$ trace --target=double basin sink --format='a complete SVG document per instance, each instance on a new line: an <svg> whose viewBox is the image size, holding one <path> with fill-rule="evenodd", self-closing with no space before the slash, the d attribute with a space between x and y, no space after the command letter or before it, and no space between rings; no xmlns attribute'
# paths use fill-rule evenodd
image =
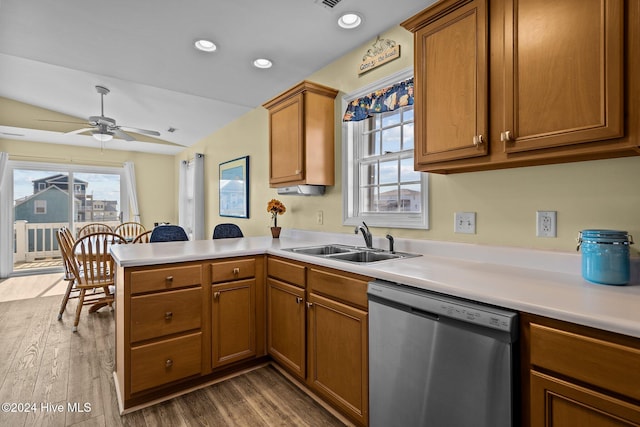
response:
<svg viewBox="0 0 640 427"><path fill-rule="evenodd" d="M379 249L374 249L338 244L331 244L329 245L323 245L294 248L284 250L295 253L316 256L341 261L356 263L369 263L382 261L402 259L420 256L419 254L415 254L400 252L392 252Z"/></svg>

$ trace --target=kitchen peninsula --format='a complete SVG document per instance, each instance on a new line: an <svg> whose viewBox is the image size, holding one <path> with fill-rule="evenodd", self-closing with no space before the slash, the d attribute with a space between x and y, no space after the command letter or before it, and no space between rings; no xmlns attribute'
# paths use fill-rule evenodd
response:
<svg viewBox="0 0 640 427"><path fill-rule="evenodd" d="M576 254L439 242L396 239L396 250L422 254L418 257L360 264L284 251L288 248L331 243L360 244L359 236L287 230L280 239L257 237L119 246L111 249L117 265L116 318L116 365L114 374L121 413L207 383L216 378L273 359L280 363L268 347L268 309L267 282L269 261L274 260L304 272L325 275L325 284L337 283L361 288L368 278L381 279L515 310L521 313L523 391L530 368L533 375L537 365L547 366L547 361L537 361L541 350L529 342L530 328L535 339L555 339L555 330L566 324L592 334L586 342L572 330L570 337L592 350L594 336L606 345L613 339L633 364L640 362L640 293L636 268L632 269L632 284L625 286L601 286L584 281L580 275L580 255ZM362 406L330 393L326 396L311 389L357 424L367 425L367 380L363 378ZM363 315L361 322L366 326L366 305L359 292L357 298L338 296L340 305ZM594 385L628 395L633 402L640 400L640 392L615 389L595 380ZM307 289L301 288L297 303L309 299L312 285L307 282ZM386 247L384 239L374 239L374 247ZM234 310L225 309L225 304L233 304ZM556 329L548 329L547 319Z"/></svg>

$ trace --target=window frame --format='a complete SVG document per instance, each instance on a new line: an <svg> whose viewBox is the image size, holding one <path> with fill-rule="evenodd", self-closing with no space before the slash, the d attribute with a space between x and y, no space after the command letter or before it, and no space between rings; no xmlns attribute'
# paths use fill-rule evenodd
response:
<svg viewBox="0 0 640 427"><path fill-rule="evenodd" d="M420 213L402 212L386 212L360 213L360 192L359 173L354 162L362 145L358 142L359 136L353 136L354 122L342 122L342 195L343 225L349 225L354 226L359 224L363 221L373 227L403 228L410 229L429 229L429 220L428 173L420 172L421 197L422 209ZM413 68L408 68L388 76L342 97L342 111L346 110L347 106L351 101L380 89L413 77ZM382 153L380 158L385 157Z"/></svg>

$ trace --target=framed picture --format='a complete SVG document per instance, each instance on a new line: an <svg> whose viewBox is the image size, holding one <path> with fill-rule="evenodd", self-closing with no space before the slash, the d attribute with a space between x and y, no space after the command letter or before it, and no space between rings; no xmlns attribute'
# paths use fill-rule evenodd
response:
<svg viewBox="0 0 640 427"><path fill-rule="evenodd" d="M219 164L219 215L225 217L249 218L249 155Z"/></svg>

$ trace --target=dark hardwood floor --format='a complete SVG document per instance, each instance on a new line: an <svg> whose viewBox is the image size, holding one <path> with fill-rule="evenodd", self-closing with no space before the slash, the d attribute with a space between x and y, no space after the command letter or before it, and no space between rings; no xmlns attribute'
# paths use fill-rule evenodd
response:
<svg viewBox="0 0 640 427"><path fill-rule="evenodd" d="M112 372L114 360L114 313L106 308L92 314L84 309L77 333L71 332L75 302L71 302L61 322L56 319L61 296L47 296L0 303L0 401L3 405L0 414L0 426L181 426L340 426L344 424L288 380L272 366L266 366L225 381L123 416L118 413Z"/></svg>

